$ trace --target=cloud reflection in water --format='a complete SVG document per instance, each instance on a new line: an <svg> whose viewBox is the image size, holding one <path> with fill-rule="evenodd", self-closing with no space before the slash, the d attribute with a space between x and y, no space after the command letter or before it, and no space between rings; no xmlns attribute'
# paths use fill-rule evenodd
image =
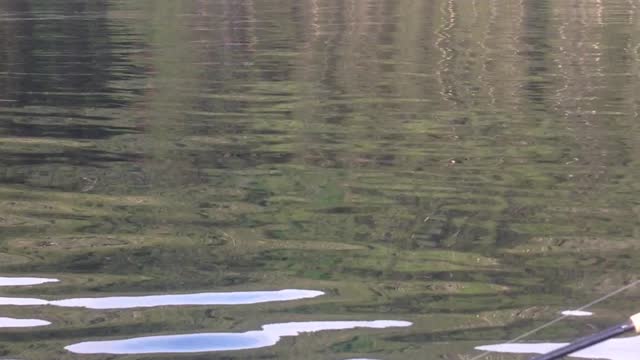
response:
<svg viewBox="0 0 640 360"><path fill-rule="evenodd" d="M43 326L51 324L50 322L42 320L34 319L19 319L4 317L0 317L0 328L4 328L27 327L32 327Z"/></svg>
<svg viewBox="0 0 640 360"><path fill-rule="evenodd" d="M83 342L64 347L69 351L82 354L137 354L206 352L251 349L275 345L283 336L296 336L302 333L314 332L326 330L339 330L359 328L375 328L406 327L413 324L405 321L377 320L379 321L328 321L283 323L263 325L262 330L239 333L206 333L141 337L120 340Z"/></svg>
<svg viewBox="0 0 640 360"><path fill-rule="evenodd" d="M58 282L58 279L48 278L21 277L0 277L0 286L20 286L35 285L47 283L52 282Z"/></svg>
<svg viewBox="0 0 640 360"><path fill-rule="evenodd" d="M107 297L95 298L76 298L50 301L32 298L14 298L0 297L0 305L50 305L64 307L82 307L92 309L121 309L164 306L189 305L232 305L253 304L267 302L296 300L315 297L325 294L321 291L290 289L275 291L253 291L186 294L166 295L134 296Z"/></svg>

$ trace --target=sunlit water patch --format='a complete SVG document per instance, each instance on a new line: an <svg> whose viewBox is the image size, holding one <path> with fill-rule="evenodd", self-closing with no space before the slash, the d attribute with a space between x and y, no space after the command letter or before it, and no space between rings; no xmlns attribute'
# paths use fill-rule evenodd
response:
<svg viewBox="0 0 640 360"><path fill-rule="evenodd" d="M568 355L575 358L596 359L623 360L637 360L640 347L640 336L616 339L612 339ZM568 344L566 343L542 343L520 344L500 344L476 347L477 350L505 353L530 354L545 354Z"/></svg>
<svg viewBox="0 0 640 360"><path fill-rule="evenodd" d="M20 286L35 285L53 282L58 282L58 279L50 278L25 277L24 277L0 277L0 286Z"/></svg>
<svg viewBox="0 0 640 360"><path fill-rule="evenodd" d="M50 325L51 323L47 321L43 320L35 319L20 319L4 317L0 317L0 328L5 328L28 327L34 327Z"/></svg>
<svg viewBox="0 0 640 360"><path fill-rule="evenodd" d="M46 300L34 298L22 298L4 297L0 297L0 305L5 305L24 306L43 305L47 305L51 303Z"/></svg>
<svg viewBox="0 0 640 360"><path fill-rule="evenodd" d="M0 297L0 305L50 305L62 307L80 307L92 309L120 309L150 307L186 305L238 305L280 301L289 301L315 297L325 294L321 291L290 289L275 291L258 291L236 292L203 293L191 294L136 296L105 297L95 298L75 298L51 301L33 298Z"/></svg>
<svg viewBox="0 0 640 360"><path fill-rule="evenodd" d="M258 348L275 345L284 336L296 336L301 334L326 330L341 330L359 328L383 328L412 326L411 322L403 321L379 320L377 321L330 321L282 323L263 325L262 330L239 333L205 333L143 337L121 340L84 342L67 346L66 349L74 353L89 354L105 353L110 354L136 354L204 352L238 350Z"/></svg>
<svg viewBox="0 0 640 360"><path fill-rule="evenodd" d="M585 311L577 310L564 310L566 311L562 311L561 314L566 316L581 317L586 317L594 315L592 314L594 313Z"/></svg>

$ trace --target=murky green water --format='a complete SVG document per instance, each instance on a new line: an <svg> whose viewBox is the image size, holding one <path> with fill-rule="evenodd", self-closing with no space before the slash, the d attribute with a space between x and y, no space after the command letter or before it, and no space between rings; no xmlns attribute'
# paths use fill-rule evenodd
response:
<svg viewBox="0 0 640 360"><path fill-rule="evenodd" d="M0 317L51 322L0 328L0 358L33 359L465 359L477 354L475 346L503 342L638 278L639 216L640 3L635 0L588 1L432 0L191 0L104 1L0 0L0 277L40 277L61 280L38 285L0 286ZM215 332L211 337L178 341L183 348L198 344L199 353L140 355L81 355L64 348L78 343ZM530 340L571 339L618 321L639 309L640 289L632 289L592 308L594 317L568 319L532 336ZM138 304L117 308L87 308L86 298L124 297ZM141 296L220 293L203 297L153 298L166 306L140 307ZM525 359L524 355L499 354L487 359ZM300 296L285 289L309 290Z"/></svg>

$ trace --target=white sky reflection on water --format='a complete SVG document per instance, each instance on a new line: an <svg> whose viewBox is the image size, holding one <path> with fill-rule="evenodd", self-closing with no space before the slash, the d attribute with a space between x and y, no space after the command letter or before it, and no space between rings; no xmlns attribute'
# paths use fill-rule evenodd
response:
<svg viewBox="0 0 640 360"><path fill-rule="evenodd" d="M47 321L35 319L19 319L4 317L0 317L0 328L28 327L34 327L41 326L50 325L51 323Z"/></svg>
<svg viewBox="0 0 640 360"><path fill-rule="evenodd" d="M0 286L20 286L35 285L47 283L52 282L58 282L58 279L48 278L23 277L0 277Z"/></svg>
<svg viewBox="0 0 640 360"><path fill-rule="evenodd" d="M82 307L92 309L120 309L165 306L190 305L237 305L279 301L286 301L317 297L324 294L323 291L290 289L275 291L253 291L186 294L166 295L134 296L105 297L95 298L77 298L49 301L41 299L27 298L16 298L0 297L0 305L50 305L64 307Z"/></svg>
<svg viewBox="0 0 640 360"><path fill-rule="evenodd" d="M576 310L566 310L561 312L562 315L578 317L584 317L591 316L594 314L591 312Z"/></svg>
<svg viewBox="0 0 640 360"><path fill-rule="evenodd" d="M604 342L571 354L569 357L591 359L626 360L636 360L640 359L640 336L634 336L625 338L611 339ZM479 350L504 353L533 354L541 354L549 352L568 344L566 343L531 343L529 344L502 344L482 346L475 348Z"/></svg>
<svg viewBox="0 0 640 360"><path fill-rule="evenodd" d="M339 330L359 328L382 328L411 326L412 323L405 321L378 320L376 321L326 321L281 323L264 325L261 330L238 333L206 333L175 335L151 336L119 340L83 342L64 347L69 351L82 354L137 354L205 352L250 349L275 345L284 336L296 336L302 333L306 333L327 330Z"/></svg>
<svg viewBox="0 0 640 360"><path fill-rule="evenodd" d="M0 305L13 305L20 306L43 305L49 305L49 302L45 300L34 298L22 298L4 297L0 297Z"/></svg>

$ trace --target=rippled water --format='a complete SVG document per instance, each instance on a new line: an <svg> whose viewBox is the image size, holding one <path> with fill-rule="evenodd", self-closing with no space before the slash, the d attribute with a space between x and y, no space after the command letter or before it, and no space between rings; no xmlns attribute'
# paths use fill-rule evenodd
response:
<svg viewBox="0 0 640 360"><path fill-rule="evenodd" d="M639 220L640 3L636 0L584 1L550 0L344 0L145 0L138 1L0 0L0 299L0 359L146 359L139 339L175 339L180 347L202 352L174 355L170 343L155 355L181 359L468 359L480 353L477 347L504 342L638 278ZM640 289L633 288L587 310L594 315L568 318L528 338L531 343L567 341L620 321L637 310ZM131 355L81 355L68 350L84 344L124 344ZM299 324L293 331L268 335L269 325ZM527 355L492 354L486 359L525 359ZM376 321L401 327L368 327ZM310 332L303 324L326 324ZM616 347L605 347L614 360ZM260 293L259 302L245 298Z"/></svg>

